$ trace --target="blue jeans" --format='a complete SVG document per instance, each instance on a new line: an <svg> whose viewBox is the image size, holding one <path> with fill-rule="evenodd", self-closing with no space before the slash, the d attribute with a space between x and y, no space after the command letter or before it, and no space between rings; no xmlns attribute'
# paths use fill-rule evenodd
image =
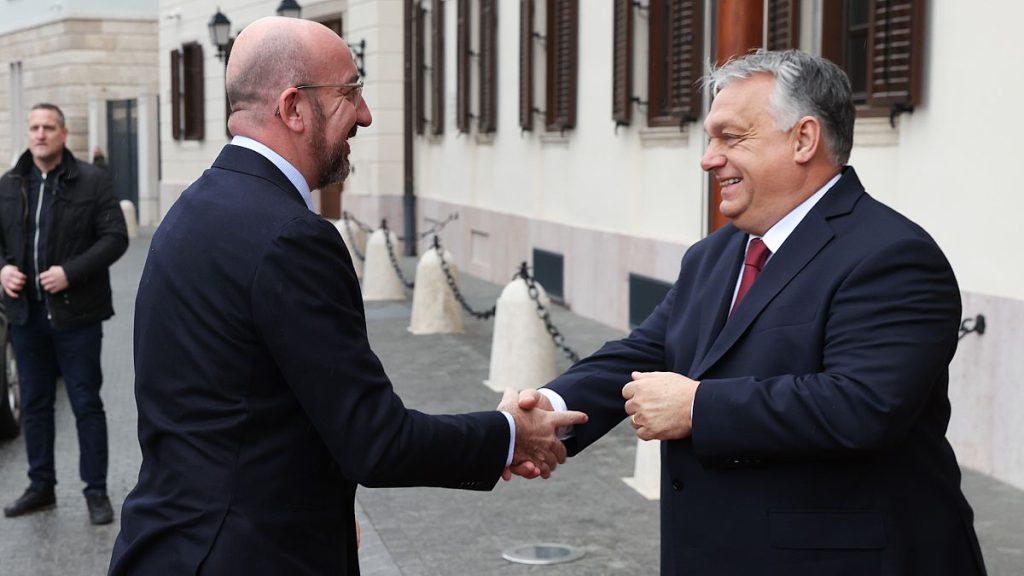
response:
<svg viewBox="0 0 1024 576"><path fill-rule="evenodd" d="M80 476L86 485L85 494L106 494L108 458L108 443L105 413L100 394L102 375L100 360L102 329L100 322L83 327L61 330L53 328L48 321L44 303L31 302L27 324L21 326L11 325L11 338L18 364L22 407L22 422L29 463L29 477L33 487L51 487L56 484L54 457L55 426L54 411L58 370L63 376L66 390L76 420L80 454Z"/></svg>

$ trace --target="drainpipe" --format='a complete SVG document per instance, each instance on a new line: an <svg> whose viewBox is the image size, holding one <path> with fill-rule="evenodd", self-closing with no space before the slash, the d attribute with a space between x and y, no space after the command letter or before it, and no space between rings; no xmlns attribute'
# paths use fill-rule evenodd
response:
<svg viewBox="0 0 1024 576"><path fill-rule="evenodd" d="M405 256L416 256L416 201L414 189L413 142L414 129L413 124L413 35L414 0L404 0L403 4L404 20L404 160L404 188L403 199L405 250Z"/></svg>

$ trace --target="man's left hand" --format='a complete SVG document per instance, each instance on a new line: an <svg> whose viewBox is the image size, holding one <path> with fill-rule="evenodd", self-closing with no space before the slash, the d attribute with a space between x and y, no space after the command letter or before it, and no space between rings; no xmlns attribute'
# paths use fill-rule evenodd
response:
<svg viewBox="0 0 1024 576"><path fill-rule="evenodd" d="M658 439L663 440L681 439L690 436L692 429L692 409L695 392L700 383L681 375L671 372L632 372L633 380L625 385L622 390L622 395L626 399L625 410L639 438L646 440Z"/></svg>
<svg viewBox="0 0 1024 576"><path fill-rule="evenodd" d="M50 268L39 275L39 279L42 286L45 291L52 294L62 291L68 288L69 284L66 275L62 266L51 266Z"/></svg>

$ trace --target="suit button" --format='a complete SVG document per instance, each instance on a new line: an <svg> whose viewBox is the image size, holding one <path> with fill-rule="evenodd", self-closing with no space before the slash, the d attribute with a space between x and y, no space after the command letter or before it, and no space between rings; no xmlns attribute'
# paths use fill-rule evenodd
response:
<svg viewBox="0 0 1024 576"><path fill-rule="evenodd" d="M679 480L673 480L672 483L672 490L677 492L682 490L683 488L683 482Z"/></svg>

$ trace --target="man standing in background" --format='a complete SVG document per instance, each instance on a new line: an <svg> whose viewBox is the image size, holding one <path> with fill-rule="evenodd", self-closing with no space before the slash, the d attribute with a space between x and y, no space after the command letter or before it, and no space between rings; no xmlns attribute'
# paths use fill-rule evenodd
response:
<svg viewBox="0 0 1024 576"><path fill-rule="evenodd" d="M80 453L80 471L91 523L98 525L112 522L113 514L106 488L108 453L106 418L100 394L102 375L100 360L103 321L114 315L108 268L128 249L126 224L107 172L77 159L65 146L68 132L61 109L50 103L35 104L29 115L29 147L12 169L0 179L0 252L5 260L0 275L4 302L20 373L23 427L28 457L30 485L18 499L4 509L4 516L13 517L51 508L56 504L54 452L55 431L54 414L57 375L62 375L76 421Z"/></svg>

